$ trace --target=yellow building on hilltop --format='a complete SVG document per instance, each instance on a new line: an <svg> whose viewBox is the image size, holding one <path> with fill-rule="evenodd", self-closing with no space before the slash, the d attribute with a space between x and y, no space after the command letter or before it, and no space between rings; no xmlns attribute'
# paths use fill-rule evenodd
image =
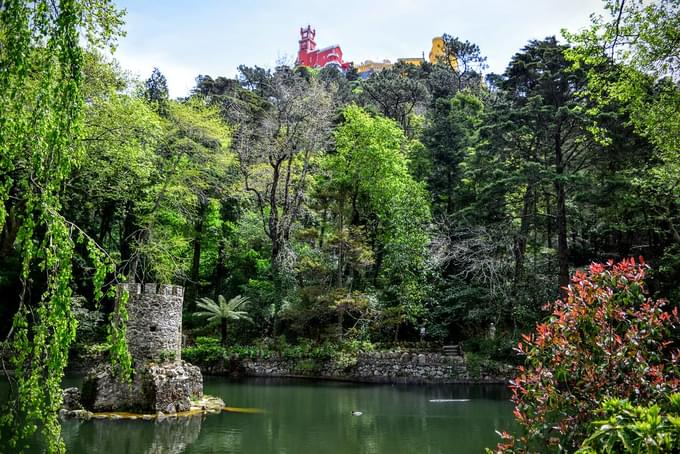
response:
<svg viewBox="0 0 680 454"><path fill-rule="evenodd" d="M360 74L366 74L371 73L392 67L392 63L388 60L384 60L381 62L376 62L369 60L365 60L367 61L361 63L357 68L357 72Z"/></svg>
<svg viewBox="0 0 680 454"><path fill-rule="evenodd" d="M392 67L394 65L388 60L384 60L381 62L376 62L369 60L357 65L357 72L363 79L367 78L375 72ZM444 40L442 36L437 36L432 39L432 46L428 56L429 63L434 64L438 62L440 58L445 57L446 53ZM426 61L424 57L412 57L398 58L397 62L414 65L420 65ZM453 55L448 58L451 66L454 70L457 69L457 58Z"/></svg>
<svg viewBox="0 0 680 454"><path fill-rule="evenodd" d="M425 60L424 61L424 57L407 57L405 58L398 58L398 60L397 61L401 63L414 65L418 65L422 64Z"/></svg>
<svg viewBox="0 0 680 454"><path fill-rule="evenodd" d="M431 50L429 54L429 62L433 64L440 60L441 58L446 56L446 52L445 45L443 37L439 36L432 39L432 45ZM454 70L458 69L457 59L455 55L451 55L449 58L449 62L451 66Z"/></svg>

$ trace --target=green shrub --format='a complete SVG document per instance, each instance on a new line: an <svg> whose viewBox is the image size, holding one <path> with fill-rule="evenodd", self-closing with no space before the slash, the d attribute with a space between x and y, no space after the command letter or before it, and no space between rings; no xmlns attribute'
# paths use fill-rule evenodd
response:
<svg viewBox="0 0 680 454"><path fill-rule="evenodd" d="M517 340L509 336L499 335L492 339L484 336L474 337L466 340L461 343L464 352L469 352L476 353L483 357L498 361L509 363L516 363L518 359L514 350Z"/></svg>
<svg viewBox="0 0 680 454"><path fill-rule="evenodd" d="M294 371L301 375L315 375L319 373L321 366L318 362L310 358L308 359L299 360L296 364Z"/></svg>
<svg viewBox="0 0 680 454"><path fill-rule="evenodd" d="M220 339L209 337L198 337L194 346L184 348L182 351L182 355L184 359L193 364L203 367L208 367L213 366L224 360L226 356L226 349L220 345Z"/></svg>
<svg viewBox="0 0 680 454"><path fill-rule="evenodd" d="M592 423L593 432L584 442L576 454L611 454L624 452L653 454L665 452L676 452L680 446L680 394L671 394L662 407L658 405L644 406L634 406L628 400L616 399L606 400L596 414L605 418Z"/></svg>

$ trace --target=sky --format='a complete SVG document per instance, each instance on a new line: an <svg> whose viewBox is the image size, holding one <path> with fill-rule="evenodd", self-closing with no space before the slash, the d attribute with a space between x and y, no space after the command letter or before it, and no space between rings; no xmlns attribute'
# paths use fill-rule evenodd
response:
<svg viewBox="0 0 680 454"><path fill-rule="evenodd" d="M294 62L297 52L300 27L310 24L316 31L317 48L338 44L342 47L344 60L357 64L367 59L376 60L416 57L429 53L432 38L445 33L478 44L483 55L488 57L488 72L502 73L512 56L531 40L559 34L562 27L574 31L588 26L590 13L602 13L602 0L345 0L341 1L211 0L190 1L172 0L117 0L116 5L126 9L126 36L119 40L118 49L114 55L123 68L145 80L156 66L167 78L171 98L185 96L195 84L197 75L235 77L238 65L272 67L279 61Z"/></svg>

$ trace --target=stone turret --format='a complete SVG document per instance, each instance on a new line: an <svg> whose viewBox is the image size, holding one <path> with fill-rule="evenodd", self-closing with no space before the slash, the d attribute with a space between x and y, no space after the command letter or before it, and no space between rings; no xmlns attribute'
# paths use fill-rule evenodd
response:
<svg viewBox="0 0 680 454"><path fill-rule="evenodd" d="M183 287L172 285L160 285L153 283L140 284L136 283L119 285L119 294L124 290L128 290L129 298L127 305L128 318L127 327L127 338L128 347L134 361L135 367L139 367L149 361L179 360L181 355Z"/></svg>
<svg viewBox="0 0 680 454"><path fill-rule="evenodd" d="M100 364L89 372L83 383L82 404L88 411L148 411L170 413L185 411L190 408L190 399L203 396L202 377L199 368L181 360L181 339L183 287L171 285L158 285L154 283L138 284L120 284L118 291L119 297L125 289L130 296L126 305L128 316L126 340L134 363L134 375L132 383L121 382L108 364Z"/></svg>

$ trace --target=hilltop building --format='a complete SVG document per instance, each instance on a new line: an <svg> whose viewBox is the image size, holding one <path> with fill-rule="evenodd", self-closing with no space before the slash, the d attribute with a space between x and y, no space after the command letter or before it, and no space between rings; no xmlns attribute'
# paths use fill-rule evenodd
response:
<svg viewBox="0 0 680 454"><path fill-rule="evenodd" d="M316 48L315 36L316 32L309 24L306 28L300 28L299 50L296 65L317 68L330 67L334 66L342 71L346 71L349 67L351 63L343 61L343 52L338 44L319 49Z"/></svg>
<svg viewBox="0 0 680 454"><path fill-rule="evenodd" d="M350 67L352 63L343 61L343 53L341 47L337 44L323 48L317 49L315 40L316 30L311 28L309 24L306 28L300 28L300 37L298 54L296 64L300 66L316 68L331 67L335 67L344 72ZM432 39L432 45L427 60L425 58L424 51L422 57L412 57L398 58L397 61L406 64L419 65L427 61L433 64L437 62L441 57L445 56L445 46L443 37L437 36ZM357 70L360 77L365 79L375 72L394 66L390 60L384 60L380 62L368 60L358 65ZM450 61L453 67L457 67L457 62L455 56L451 56Z"/></svg>
<svg viewBox="0 0 680 454"><path fill-rule="evenodd" d="M376 62L368 60L358 65L357 70L359 76L363 79L370 77L370 75L377 71L392 67L393 64L388 60L384 60L381 62ZM437 62L440 58L446 55L443 37L437 36L432 39L432 46L428 56L429 63L433 64ZM424 55L421 57L412 57L398 58L397 62L406 64L419 65L426 61ZM457 68L457 61L455 56L451 56L450 61L453 68Z"/></svg>

